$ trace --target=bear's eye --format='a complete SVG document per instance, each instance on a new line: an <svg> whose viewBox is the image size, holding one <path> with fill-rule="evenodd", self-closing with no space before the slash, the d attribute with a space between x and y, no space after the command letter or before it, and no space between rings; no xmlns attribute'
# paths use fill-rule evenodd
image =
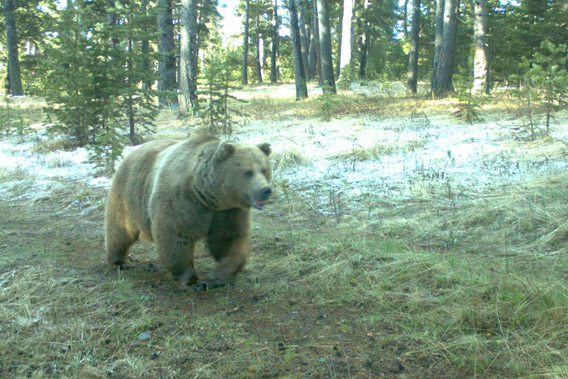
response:
<svg viewBox="0 0 568 379"><path fill-rule="evenodd" d="M247 170L245 173L245 177L248 179L252 178L253 176L253 172L251 170Z"/></svg>
<svg viewBox="0 0 568 379"><path fill-rule="evenodd" d="M262 169L261 172L265 177L267 174L267 169Z"/></svg>

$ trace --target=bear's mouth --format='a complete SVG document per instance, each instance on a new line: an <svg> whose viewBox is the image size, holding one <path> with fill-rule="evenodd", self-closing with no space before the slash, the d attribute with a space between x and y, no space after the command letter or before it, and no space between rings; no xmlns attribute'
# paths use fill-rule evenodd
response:
<svg viewBox="0 0 568 379"><path fill-rule="evenodd" d="M254 191L252 195L248 193L244 193L246 198L252 207L261 211L264 207L264 202L270 198L272 191L269 186L266 186L261 189L257 191Z"/></svg>
<svg viewBox="0 0 568 379"><path fill-rule="evenodd" d="M247 200L248 200L252 207L256 209L261 210L264 208L264 201L259 200L255 200L251 197L248 195L246 195Z"/></svg>
<svg viewBox="0 0 568 379"><path fill-rule="evenodd" d="M247 199L252 207L259 210L260 212L264 207L264 201L259 200L255 200L249 196L247 194Z"/></svg>

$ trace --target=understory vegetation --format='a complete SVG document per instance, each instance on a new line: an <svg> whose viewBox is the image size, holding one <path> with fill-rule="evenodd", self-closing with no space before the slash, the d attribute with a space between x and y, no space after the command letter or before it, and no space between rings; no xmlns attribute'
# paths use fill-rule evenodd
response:
<svg viewBox="0 0 568 379"><path fill-rule="evenodd" d="M422 377L568 377L568 205L567 142L558 136L568 131L568 114L560 108L555 111L547 128L547 101L528 103L505 91L475 106L480 116L500 137L478 165L502 174L488 181L427 165L413 173L404 172L400 183L390 179L383 186L351 194L344 188L320 182L293 181L286 170L309 166L319 159L300 149L273 147L274 198L263 212L255 212L251 262L230 286L205 292L179 289L159 264L152 245L135 245L129 271L115 271L106 267L103 256L103 213L107 190L78 181L56 177L46 190L43 178L17 168L1 168L0 241L0 377ZM436 100L385 95L380 88L372 96L341 92L332 107L322 107L322 100L316 98L299 102L249 93L248 102L231 104L248 118L232 125L234 136L243 140L256 133L269 138L298 124L320 142L350 125L400 134L413 129L412 138L381 141L329 153L328 160L351 163L354 172L362 162L380 162L398 154L412 161L411 153L431 145L430 127L443 118L447 125L460 124L472 128L482 121L457 119L451 116L467 99ZM151 138L179 137L205 132L162 114L156 118L156 132ZM9 111L30 126L23 132L28 140L39 140L37 102L14 104ZM43 154L66 147L65 141L50 139L35 142L35 151ZM204 276L214 265L201 246L195 265Z"/></svg>

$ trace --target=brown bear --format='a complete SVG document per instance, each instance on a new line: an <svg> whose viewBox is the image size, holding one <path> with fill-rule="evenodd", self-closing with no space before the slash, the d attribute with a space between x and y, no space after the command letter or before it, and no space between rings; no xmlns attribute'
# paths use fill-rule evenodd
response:
<svg viewBox="0 0 568 379"><path fill-rule="evenodd" d="M262 209L271 194L270 144L266 143L256 145L223 141L211 136L200 136L181 141L154 141L146 143L126 157L120 165L113 179L107 201L105 217L105 238L107 261L110 265L124 265L129 249L137 240L155 242L161 262L174 278L185 285L191 285L199 281L194 269L193 256L196 241L204 239L210 253L218 263L210 276L210 280L199 285L214 286L222 284L245 265L249 252L251 232L250 208Z"/></svg>

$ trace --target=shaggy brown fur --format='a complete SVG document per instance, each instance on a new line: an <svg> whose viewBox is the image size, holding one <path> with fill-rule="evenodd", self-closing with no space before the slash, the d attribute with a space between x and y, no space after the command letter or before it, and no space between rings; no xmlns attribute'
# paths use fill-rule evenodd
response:
<svg viewBox="0 0 568 379"><path fill-rule="evenodd" d="M223 142L211 136L201 136L181 141L155 141L147 143L126 157L115 174L108 198L105 217L105 240L108 264L121 265L125 263L129 248L138 240L156 243L159 256L163 265L177 280L187 285L195 283L198 279L194 269L193 258L194 246L198 240L205 239L210 253L218 263L211 275L212 283L221 283L243 268L248 257L250 242L250 207L262 209L271 192L269 185L271 177L269 158L270 146L267 142L258 146L241 143Z"/></svg>

